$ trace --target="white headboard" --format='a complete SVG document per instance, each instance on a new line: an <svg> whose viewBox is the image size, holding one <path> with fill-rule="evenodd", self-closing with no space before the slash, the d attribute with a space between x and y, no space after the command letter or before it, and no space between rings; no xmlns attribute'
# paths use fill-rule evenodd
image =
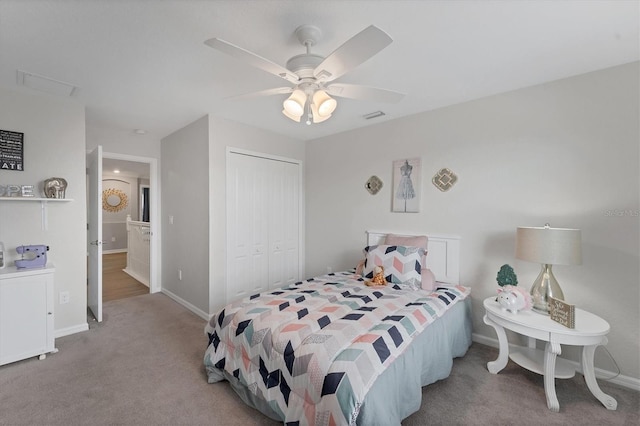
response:
<svg viewBox="0 0 640 426"><path fill-rule="evenodd" d="M451 236L428 234L428 252L426 260L427 266L434 274L437 281L450 284L459 284L460 236ZM406 236L414 236L419 234L398 234L391 232L386 232L366 231L367 235L367 245L377 245L384 244L385 240L387 234L392 234Z"/></svg>

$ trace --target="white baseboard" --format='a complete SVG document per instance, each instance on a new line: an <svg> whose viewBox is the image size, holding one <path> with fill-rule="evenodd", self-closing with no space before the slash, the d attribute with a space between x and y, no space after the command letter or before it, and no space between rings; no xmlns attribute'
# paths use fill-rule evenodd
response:
<svg viewBox="0 0 640 426"><path fill-rule="evenodd" d="M173 300L180 304L186 308L206 321L208 321L210 316L205 312L171 292L165 289L162 289L161 292L166 295Z"/></svg>
<svg viewBox="0 0 640 426"><path fill-rule="evenodd" d="M616 376L616 373L603 369L595 368L596 377L632 390L640 391L640 379L622 375L621 374ZM472 333L472 341L492 347L499 348L499 343L497 339L491 338L476 333ZM565 360L572 364L576 369L576 371L582 373L581 363L571 360L565 358ZM521 346L509 344L510 347L521 348ZM614 376L611 380L607 378Z"/></svg>
<svg viewBox="0 0 640 426"><path fill-rule="evenodd" d="M141 283L148 287L150 287L148 279L145 278L131 270L127 268L121 270Z"/></svg>
<svg viewBox="0 0 640 426"><path fill-rule="evenodd" d="M80 324L73 326L61 329L55 330L54 333L54 337L57 338L89 330L88 322L83 324Z"/></svg>
<svg viewBox="0 0 640 426"><path fill-rule="evenodd" d="M102 253L105 254L112 254L121 253L125 253L129 250L126 248L122 248L124 249L119 249L103 250Z"/></svg>

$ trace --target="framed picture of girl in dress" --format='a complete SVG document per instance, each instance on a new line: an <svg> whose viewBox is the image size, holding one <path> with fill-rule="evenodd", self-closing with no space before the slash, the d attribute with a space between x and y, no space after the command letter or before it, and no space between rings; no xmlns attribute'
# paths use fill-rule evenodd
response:
<svg viewBox="0 0 640 426"><path fill-rule="evenodd" d="M393 189L392 212L419 212L420 205L421 165L421 158L406 159L393 161Z"/></svg>

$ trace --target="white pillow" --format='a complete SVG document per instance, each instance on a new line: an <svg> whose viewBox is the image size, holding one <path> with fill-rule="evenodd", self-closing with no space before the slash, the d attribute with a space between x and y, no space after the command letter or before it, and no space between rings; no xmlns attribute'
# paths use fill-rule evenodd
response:
<svg viewBox="0 0 640 426"><path fill-rule="evenodd" d="M412 246L423 247L425 250L425 254L422 260L421 285L424 290L432 291L436 289L435 277L432 271L426 267L426 256L428 252L428 236L405 236L393 234L388 234L385 239L385 244L390 245L395 245Z"/></svg>

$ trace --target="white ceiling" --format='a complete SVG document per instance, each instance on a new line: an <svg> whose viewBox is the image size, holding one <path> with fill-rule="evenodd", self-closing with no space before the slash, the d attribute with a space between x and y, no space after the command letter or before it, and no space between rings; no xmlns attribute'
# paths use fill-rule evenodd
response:
<svg viewBox="0 0 640 426"><path fill-rule="evenodd" d="M288 1L189 1L79 1L0 0L0 86L21 90L34 90L16 86L16 69L75 84L79 89L71 96L86 106L87 125L129 130L142 129L159 139L208 113L304 140L312 139L477 98L639 60L639 4L638 0L574 1L381 1L308 0ZM340 98L334 116L326 122L309 126L291 121L281 114L283 95L241 101L224 98L285 85L282 80L203 45L208 38L219 37L284 66L289 57L305 52L293 34L300 24L312 24L321 28L324 36L311 51L325 56L371 23L387 32L395 42L336 82L367 85L408 93L399 104L388 105ZM366 122L361 116L381 109L387 116Z"/></svg>
<svg viewBox="0 0 640 426"><path fill-rule="evenodd" d="M148 163L144 163L115 159L103 158L102 164L103 168L103 175L108 174L112 176L116 174L120 176L127 177L149 179L150 173L150 167ZM118 170L117 174L115 170Z"/></svg>

